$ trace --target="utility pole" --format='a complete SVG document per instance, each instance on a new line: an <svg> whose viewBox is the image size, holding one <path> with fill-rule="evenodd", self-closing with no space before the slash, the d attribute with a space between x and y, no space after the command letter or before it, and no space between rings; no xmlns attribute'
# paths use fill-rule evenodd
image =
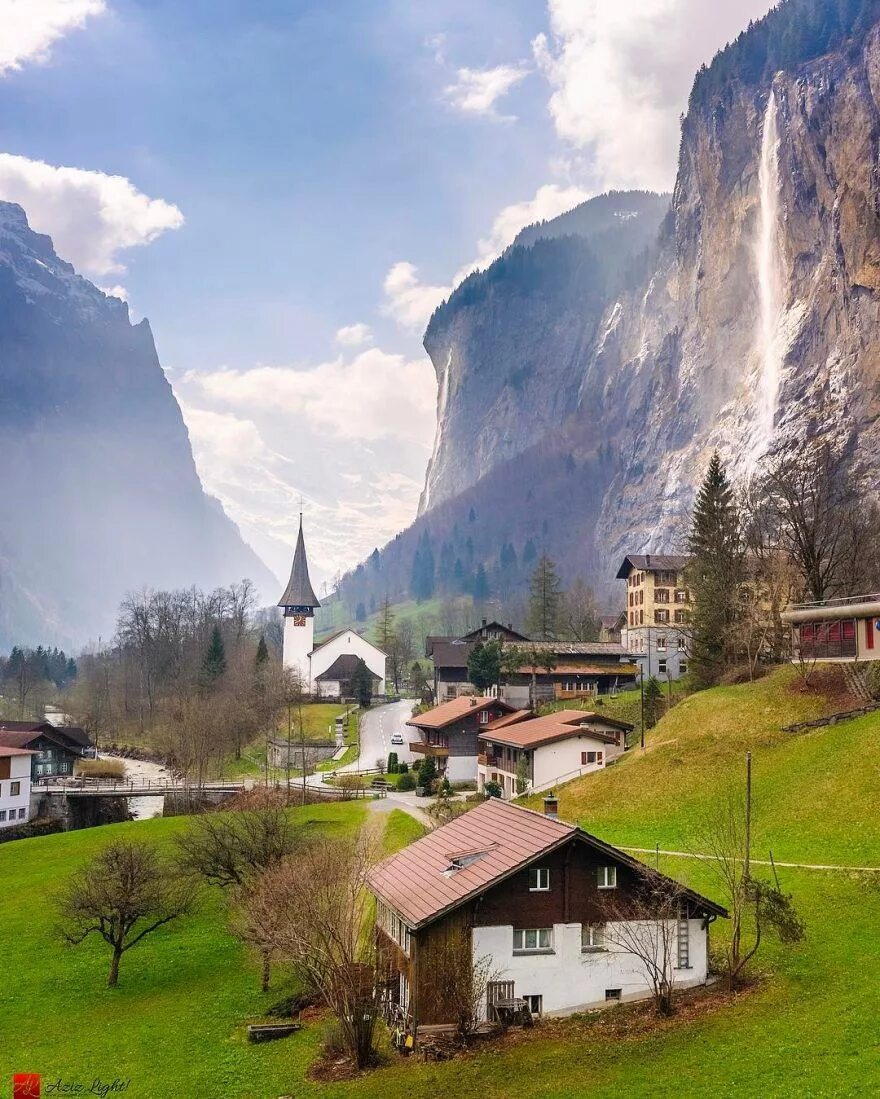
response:
<svg viewBox="0 0 880 1099"><path fill-rule="evenodd" d="M751 751L748 751L746 757L746 811L745 834L744 873L744 877L747 882L750 878L750 858L751 836L751 809L752 787L752 758Z"/></svg>
<svg viewBox="0 0 880 1099"><path fill-rule="evenodd" d="M644 684L644 667L640 663L640 681L641 703L641 750L644 751L645 747L645 707Z"/></svg>

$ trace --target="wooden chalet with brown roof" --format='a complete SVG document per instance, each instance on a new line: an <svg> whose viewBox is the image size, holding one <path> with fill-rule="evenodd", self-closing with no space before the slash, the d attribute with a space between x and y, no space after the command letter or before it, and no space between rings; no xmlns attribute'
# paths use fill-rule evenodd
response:
<svg viewBox="0 0 880 1099"><path fill-rule="evenodd" d="M377 945L388 1008L401 1012L409 1029L454 1022L455 1013L446 982L438 978L467 955L466 979L472 979L474 962L490 968L492 975L482 1010L488 1019L496 1002L521 997L535 1014L565 1014L619 1000L639 999L650 994L650 983L643 962L624 945L630 932L650 923L653 914L645 905L645 881L661 885L667 897L674 896L673 919L665 907L662 924L671 944L668 976L681 988L705 983L708 971L708 928L715 918L728 915L723 908L572 824L493 798L384 860L372 871L368 883L377 900Z"/></svg>
<svg viewBox="0 0 880 1099"><path fill-rule="evenodd" d="M520 794L544 791L559 784L603 768L626 750L626 735L634 729L632 725L597 713L574 710L562 710L545 716L533 718L527 711L516 723L506 724L504 718L486 725L480 733L478 763L478 790L485 791L488 782L501 790L501 797L509 799Z"/></svg>
<svg viewBox="0 0 880 1099"><path fill-rule="evenodd" d="M496 720L521 712L501 699L472 696L459 697L412 717L406 724L419 732L419 739L409 743L410 750L419 755L435 757L437 769L451 781L474 782L477 774L478 736L481 728Z"/></svg>
<svg viewBox="0 0 880 1099"><path fill-rule="evenodd" d="M0 719L0 746L30 750L33 782L50 777L72 775L77 760L91 753L92 741L84 729L74 726L57 726L48 721L16 721Z"/></svg>

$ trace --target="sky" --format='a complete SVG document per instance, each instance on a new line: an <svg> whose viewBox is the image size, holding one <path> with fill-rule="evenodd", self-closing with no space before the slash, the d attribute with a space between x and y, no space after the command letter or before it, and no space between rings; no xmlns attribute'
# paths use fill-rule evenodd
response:
<svg viewBox="0 0 880 1099"><path fill-rule="evenodd" d="M317 584L326 583L413 521L433 441L437 383L420 341L431 311L469 271L491 262L526 224L555 215L608 188L672 189L681 116L696 68L772 5L763 0L362 0L0 0L0 198L22 203L34 228L53 237L58 253L104 290L127 299L133 319L149 318L160 358L184 413L201 479L280 578L287 572L302 501Z"/></svg>

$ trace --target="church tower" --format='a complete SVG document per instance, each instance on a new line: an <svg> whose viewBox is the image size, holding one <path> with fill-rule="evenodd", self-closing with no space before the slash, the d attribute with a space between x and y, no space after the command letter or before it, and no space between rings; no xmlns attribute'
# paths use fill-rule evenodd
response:
<svg viewBox="0 0 880 1099"><path fill-rule="evenodd" d="M314 611L320 604L310 582L302 525L302 515L300 512L300 525L289 582L277 605L283 609L284 621L283 648L283 665L299 673L306 691L311 691L310 656L314 646Z"/></svg>

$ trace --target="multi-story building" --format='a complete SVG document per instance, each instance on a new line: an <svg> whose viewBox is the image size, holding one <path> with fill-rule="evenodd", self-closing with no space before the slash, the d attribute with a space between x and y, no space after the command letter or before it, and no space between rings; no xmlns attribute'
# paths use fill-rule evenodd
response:
<svg viewBox="0 0 880 1099"><path fill-rule="evenodd" d="M28 821L30 809L31 779L31 759L36 753L30 750L12 747L0 746L0 828L24 824Z"/></svg>
<svg viewBox="0 0 880 1099"><path fill-rule="evenodd" d="M654 676L660 679L677 679L688 671L688 626L692 599L684 573L690 558L681 555L646 554L625 556L616 577L626 582L626 623L622 631L621 642L635 663L640 667L645 679Z"/></svg>

